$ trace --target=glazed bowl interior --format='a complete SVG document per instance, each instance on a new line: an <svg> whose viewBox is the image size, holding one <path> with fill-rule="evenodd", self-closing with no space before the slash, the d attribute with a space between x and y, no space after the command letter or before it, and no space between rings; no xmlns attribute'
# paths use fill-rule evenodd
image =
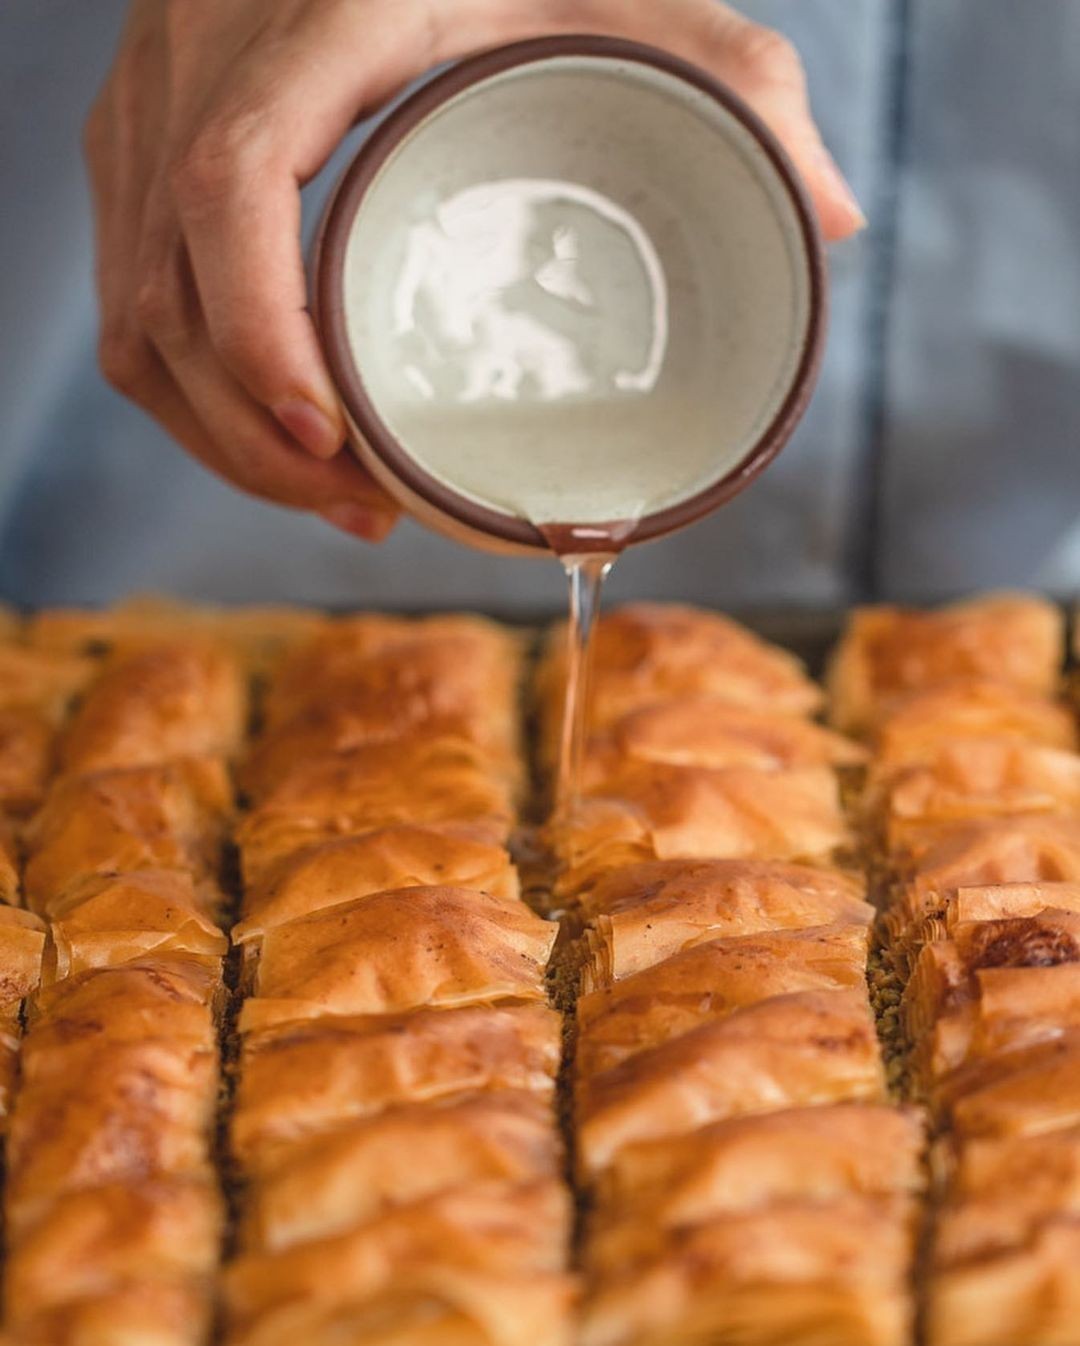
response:
<svg viewBox="0 0 1080 1346"><path fill-rule="evenodd" d="M444 74L401 107L363 151L331 209L321 297L331 331L331 360L350 418L384 465L414 493L471 524L528 545L538 523L639 519L638 536L656 535L700 515L737 489L779 449L809 394L820 343L822 292L820 247L802 190L773 140L739 102L689 67L647 49L596 39L572 39L478 58Z"/></svg>

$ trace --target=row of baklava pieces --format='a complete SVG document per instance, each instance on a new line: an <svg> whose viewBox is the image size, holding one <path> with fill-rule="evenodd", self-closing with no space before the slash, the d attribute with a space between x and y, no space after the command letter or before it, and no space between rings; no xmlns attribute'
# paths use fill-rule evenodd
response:
<svg viewBox="0 0 1080 1346"><path fill-rule="evenodd" d="M43 941L40 988L29 997L7 1144L5 1326L13 1341L53 1346L94 1341L200 1342L208 1330L224 1210L211 1154L219 1088L218 1026L221 1010L226 907L221 888L222 855L233 807L227 760L237 754L247 727L247 677L232 651L198 637L120 641L111 654L91 656L36 640L37 632L22 631L0 651L0 781L23 856L19 920L34 920Z"/></svg>
<svg viewBox="0 0 1080 1346"><path fill-rule="evenodd" d="M551 1102L560 1049L560 1019L544 1005L543 968L555 931L516 901L517 880L504 849L520 772L515 734L519 650L489 625L460 618L415 623L371 618L329 626L284 659L264 701L265 728L240 774L256 805L238 833L245 874L244 920L238 928L257 995L243 1010L244 1052L233 1142L249 1190L243 1255L228 1277L235 1340L318 1340L344 1332L373 1341L457 1333L462 1341L562 1341L568 1324L567 1209ZM28 829L27 896L52 917L51 973L68 979L36 1001L11 1149L14 1253L8 1300L20 1339L81 1340L94 1331L155 1331L154 1341L201 1341L221 1217L206 1167L206 1134L217 1069L210 1032L220 972L208 949L195 963L192 942L221 939L206 917L227 797L217 761L187 756L210 748L197 708L222 702L190 679L191 667L220 668L220 650L160 646L115 656L59 740L62 779ZM74 1059L56 1057L51 1094L37 1085L45 1050L79 1031L95 1068L80 1079ZM48 1108L66 1118L44 1154L30 1143ZM123 1179L136 1171L149 1177L136 1191ZM416 1165L418 1143L432 1164Z"/></svg>
<svg viewBox="0 0 1080 1346"><path fill-rule="evenodd" d="M832 678L839 722L864 733L875 752L863 804L868 832L880 860L887 948L904 989L898 1017L910 1050L911 1088L930 1105L934 1125L935 1198L927 1283L926 1339L931 1346L1055 1346L1075 1340L1080 1307L1080 868L1080 768L1074 716L1058 700L1064 636L1059 612L1039 599L1012 596L979 600L929 614L876 609L857 616L837 653Z"/></svg>
<svg viewBox="0 0 1080 1346"><path fill-rule="evenodd" d="M585 799L570 821L550 828L563 865L557 897L579 920L574 1106L577 1167L590 1201L584 1241L586 1288L584 1339L591 1346L658 1346L684 1342L899 1345L911 1335L911 1272L922 1169L923 1128L917 1112L890 1106L867 988L867 951L872 914L861 879L832 865L851 847L838 792L837 770L858 768L863 751L809 720L822 697L793 659L720 617L686 609L636 607L601 621L592 687ZM556 740L563 657L556 644L539 670L548 757Z"/></svg>
<svg viewBox="0 0 1080 1346"><path fill-rule="evenodd" d="M245 1346L454 1342L467 1346L560 1346L571 1339L574 1284L567 1270L572 1208L554 1103L561 1048L561 1016L548 1005L545 972L558 929L525 906L506 846L522 776L517 727L522 651L511 636L475 618L426 621L379 649L369 624L341 625L285 663L269 687L262 730L240 773L251 806L238 831L244 886L242 921L235 932L245 954L238 1086L230 1131L241 1184L240 1248L225 1277L228 1341Z"/></svg>
<svg viewBox="0 0 1080 1346"><path fill-rule="evenodd" d="M665 639L663 646L668 655L675 654L674 658L669 658L665 667L664 679L669 683L681 681L681 685L676 688L681 693L692 696L703 695L715 700L717 694L722 700L733 695L733 688L737 688L739 682L746 683L745 669L742 669L737 658L724 667L723 680L728 685L716 686L716 678L710 674L703 674L695 671L707 666L700 658L700 651L694 649L694 639ZM253 856L252 864L271 862L275 856L275 847L279 848L279 856L282 848L287 849L292 843L288 838L292 833L296 833L294 840L307 828L317 836L322 828L322 835L329 835L338 826L349 826L349 819L333 821L324 809L322 817L308 818L290 820L287 799L276 801L286 806L276 810L272 809L259 820L259 825L253 826L252 839L256 844L249 848L248 854ZM421 1035L427 1034L427 1042L431 1045L430 1031L442 1031L451 1028L461 1028L469 1042L473 1042L466 1015L459 1014L451 1015L439 1014L434 1016L414 1015L411 1020L411 1028L422 1030ZM445 807L439 803L440 792L437 788L427 792L431 796L420 806L422 815L435 824L435 830L455 829L453 822L448 822L446 816L440 817L439 809ZM287 884L273 895L273 900L281 899L281 919L287 919L291 912L295 910L295 903L299 901L302 907L304 902L303 883L299 883L299 887L292 886L292 896L282 896L291 889ZM645 749L644 755L646 762L656 762L656 753L652 750L657 747L656 716L652 716L652 732L650 732L650 715L645 715L637 719L638 725L644 720L644 740L639 733L637 739L644 743ZM419 755L428 758L433 754L438 757L441 750L436 750L429 744L418 749L408 745L408 752L404 755L400 744L391 754L391 758L395 758L409 776L413 774L409 764L419 750ZM747 723L753 727L744 715L741 722L735 721L734 743L730 743L725 746L717 739L710 751L734 752L738 755L744 749L738 747L739 736L746 740ZM630 626L643 627L647 636L651 627L657 623L662 627L667 619L664 615L653 611L652 614L644 614L634 622L629 622ZM401 828L401 835L394 840L392 828L385 833L384 841L390 841L399 848L404 836L408 836L407 847L414 850L417 843L416 828ZM645 658L634 656L629 669L630 681L641 680L642 669L645 674L644 680L648 682L648 650ZM319 732L332 732L339 735L342 723L349 724L349 715L342 720L341 715L329 717L335 723L327 724L324 716L319 722ZM393 821L392 804L390 813L386 813L386 804L377 804L373 815L367 805L361 805L360 813L368 809L367 817L381 817L380 809L384 810L389 823ZM659 732L660 752L671 751L671 726L666 732ZM383 843L374 845L368 859L377 865L385 862L380 859ZM369 1040L369 1045L378 1054L378 1041L382 1034L365 1035ZM487 1015L477 1021L477 1027L481 1023L488 1027L493 1027L497 1020ZM423 716L423 696L417 701L415 696L411 696L408 703L412 705L419 705L421 718ZM408 806L407 817L416 817L417 801L413 800ZM462 774L460 770L455 777L455 787L452 793L457 794L462 782ZM746 752L762 751L753 747L754 734L749 734L750 743L744 745ZM335 785L331 782L330 795L341 792L341 786L348 782L339 782ZM483 794L483 782L473 782L477 790L477 797ZM364 789L366 792L366 781L370 776L370 770L365 773L353 773L355 778L361 774L365 781ZM369 766L373 766L378 755L369 751ZM326 797L326 791L323 791L323 799L333 813L333 805ZM518 1027L525 1023L525 1016L517 1015ZM540 1019L533 1015L533 1027L539 1027ZM675 734L675 751L679 750L679 735ZM446 761L446 767L452 767L452 754ZM489 1060L493 1053L485 1050L485 1057ZM305 789L299 792L310 796L310 789ZM421 1019L431 1019L431 1024L421 1023ZM360 1090L361 1094L367 1094L371 1091L367 1088ZM360 735L364 735L364 725L360 723ZM664 716L660 715L660 727L662 731ZM257 932L253 926L253 938L257 938ZM551 1029L551 1020L547 1019L547 1027ZM666 751L663 742L668 742L669 746ZM431 828L423 829L427 836ZM475 852L475 859L479 860L479 852ZM745 700L745 696L740 696L735 692L739 699ZM729 734L726 739L733 740L733 735ZM474 833L470 840L478 840ZM713 704L711 708L715 713L717 708ZM777 752L774 744L770 751ZM267 891L273 892L273 887L269 886ZM676 620L676 626L680 619L673 614ZM462 752L458 751L458 756L462 759ZM389 766L389 759L386 759L386 766ZM415 692L415 682L413 682L413 692ZM363 757L362 751L357 760ZM257 883L251 888L254 892ZM440 1054L444 1061L446 1055ZM260 811L256 809L256 818ZM461 837L461 828L457 834ZM354 781L354 786L361 782ZM553 1053L548 1053L549 1060ZM414 863L410 858L408 864ZM490 799L490 788L487 792ZM646 638L644 644L649 645ZM302 1068L307 1071L307 1065ZM408 756L411 751L412 759ZM648 747L651 742L653 748ZM424 773L419 773L422 778Z"/></svg>

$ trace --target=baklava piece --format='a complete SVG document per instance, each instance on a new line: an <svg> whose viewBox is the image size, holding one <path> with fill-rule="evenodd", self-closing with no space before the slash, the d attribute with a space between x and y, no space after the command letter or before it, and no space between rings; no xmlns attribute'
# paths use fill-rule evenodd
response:
<svg viewBox="0 0 1080 1346"><path fill-rule="evenodd" d="M301 1141L283 1151L274 1151L267 1170L252 1169L244 1242L250 1248L273 1251L336 1234L379 1217L396 1206L413 1204L452 1189L497 1182L515 1185L560 1177L563 1158L548 1096L520 1090L503 1090L468 1094L393 1107L381 1113Z"/></svg>
<svg viewBox="0 0 1080 1346"><path fill-rule="evenodd" d="M521 670L521 647L515 638L500 628L476 618L449 616L416 621L386 617L361 617L337 623L287 658L272 682L264 704L265 729L245 769L245 783L255 790L301 750L310 753L345 750L406 735L460 736L484 749L509 772L518 759L516 692Z"/></svg>
<svg viewBox="0 0 1080 1346"><path fill-rule="evenodd" d="M144 868L167 868L187 871L194 879L217 879L232 808L231 788L223 764L217 759L191 759L158 766L110 771L63 779L51 789L45 804L26 829L28 856L25 874L27 905L45 915L69 887L95 875L123 874Z"/></svg>
<svg viewBox="0 0 1080 1346"><path fill-rule="evenodd" d="M846 925L717 940L691 946L623 980L578 997L576 1067L582 1077L594 1076L621 1064L631 1056L671 1040L699 1026L775 996L812 991L859 990L864 988L869 930L863 925Z"/></svg>
<svg viewBox="0 0 1080 1346"><path fill-rule="evenodd" d="M712 1122L781 1108L855 1101L884 1101L885 1085L874 1025L864 988L853 990L807 992L778 996L749 1005L642 1052L595 1076L579 1076L577 1086L577 1126L579 1157L585 1174L609 1165L624 1145L651 1139L682 1136Z"/></svg>
<svg viewBox="0 0 1080 1346"><path fill-rule="evenodd" d="M63 1195L116 1182L137 1185L153 1174L209 1174L209 1140L217 1094L217 1034L215 1015L221 992L218 961L175 957L143 960L119 968L78 974L38 992L29 1003L29 1025L21 1052L21 1081L10 1127L6 1199L7 1227L13 1248L21 1246L24 1232Z"/></svg>
<svg viewBox="0 0 1080 1346"><path fill-rule="evenodd" d="M31 913L12 906L0 906L0 1133L6 1129L11 1107L16 1076L21 1029L20 1014L23 1001L34 992L39 983L46 936L46 925Z"/></svg>
<svg viewBox="0 0 1080 1346"><path fill-rule="evenodd" d="M261 943L253 992L242 1007L240 1027L242 1032L280 1022L331 1015L391 1015L418 1008L448 1008L506 1000L546 1000L544 973L558 927L537 917L521 902L460 888L417 887L378 893L298 919L268 932Z"/></svg>
<svg viewBox="0 0 1080 1346"><path fill-rule="evenodd" d="M820 707L823 696L797 659L720 614L677 605L643 603L624 606L602 617L595 633L588 722L597 730L605 730L629 713L657 703L698 696L781 714L810 715ZM557 756L566 672L565 628L554 628L535 683L542 716L542 749L549 765Z"/></svg>
<svg viewBox="0 0 1080 1346"><path fill-rule="evenodd" d="M60 739L60 771L81 774L117 768L143 767L190 757L232 757L238 752L248 719L246 683L237 660L218 646L193 642L150 646L132 653L115 655L86 691L75 715Z"/></svg>
<svg viewBox="0 0 1080 1346"><path fill-rule="evenodd" d="M829 862L853 840L841 809L836 775L826 767L809 767L773 772L742 768L721 771L658 766L629 768L610 784L611 794L585 798L568 821L551 825L555 848L565 867L559 882L560 893L570 898L615 869L654 860L712 858Z"/></svg>
<svg viewBox="0 0 1080 1346"><path fill-rule="evenodd" d="M1058 607L1032 594L991 594L927 612L882 605L855 610L834 656L828 676L832 720L845 732L864 733L905 696L958 679L983 678L1037 696L1050 697L1058 686L1064 648L1064 620Z"/></svg>
<svg viewBox="0 0 1080 1346"><path fill-rule="evenodd" d="M266 1173L292 1145L400 1105L438 1101L470 1093L483 1095L525 1091L551 1101L560 1057L562 1023L559 1014L539 1003L422 1011L396 1017L306 1021L244 1036L232 1133L233 1150L244 1171Z"/></svg>
<svg viewBox="0 0 1080 1346"><path fill-rule="evenodd" d="M294 1342L458 1342L486 1346L570 1346L568 1314L572 1292L572 1279L563 1271L571 1215L567 1191L559 1182L545 1180L516 1186L476 1184L391 1209L380 1218L337 1235L269 1254L243 1253L226 1271L226 1299L233 1346Z"/></svg>
<svg viewBox="0 0 1080 1346"><path fill-rule="evenodd" d="M444 885L478 890L500 898L515 899L519 893L518 875L505 848L488 840L483 826L451 823L427 827L401 824L304 848L263 869L252 851L245 854L245 878L248 882L243 901L244 918L233 930L234 941L243 944L260 941L269 930L374 893L410 887Z"/></svg>
<svg viewBox="0 0 1080 1346"><path fill-rule="evenodd" d="M583 894L582 907L587 919L585 938L588 953L586 990L605 985L646 969L687 948L713 940L840 924L868 928L873 916L861 878L831 870L763 861L673 860L626 866L612 872Z"/></svg>
<svg viewBox="0 0 1080 1346"><path fill-rule="evenodd" d="M583 785L591 793L607 793L610 782L630 767L686 767L716 770L739 768L773 771L806 766L860 767L866 760L865 748L804 718L725 702L712 698L688 697L635 710L615 721L608 730L593 735L587 744Z"/></svg>
<svg viewBox="0 0 1080 1346"><path fill-rule="evenodd" d="M245 874L259 872L302 849L323 842L400 825L431 826L460 823L482 825L496 843L507 839L514 816L512 795L504 781L494 778L481 750L461 739L409 739L299 760L242 820L236 831Z"/></svg>
<svg viewBox="0 0 1080 1346"><path fill-rule="evenodd" d="M864 1196L848 1194L823 1201L777 1203L676 1231L658 1254L646 1250L618 1276L604 1277L588 1303L582 1340L585 1346L695 1346L703 1342L804 1343L811 1346L905 1346L912 1327L908 1272L917 1218L917 1205L908 1196Z"/></svg>
<svg viewBox="0 0 1080 1346"><path fill-rule="evenodd" d="M285 606L261 605L227 608L187 604L158 596L137 596L109 609L50 609L34 615L27 625L27 639L34 648L62 655L136 650L149 644L181 642L192 639L219 644L235 652L252 675L263 677L274 670L286 652L309 640L328 625L328 618L316 611Z"/></svg>
<svg viewBox="0 0 1080 1346"><path fill-rule="evenodd" d="M54 766L58 730L72 703L93 674L95 666L91 660L50 655L20 646L0 646L0 809L14 817L23 817L40 803Z"/></svg>
<svg viewBox="0 0 1080 1346"><path fill-rule="evenodd" d="M115 876L93 876L67 887L61 896L49 903L50 942L45 971L46 985L89 969L114 967L150 956L184 954L213 960L223 958L228 950L228 940L219 927L225 903L220 890L209 881L197 882L183 870L146 869Z"/></svg>

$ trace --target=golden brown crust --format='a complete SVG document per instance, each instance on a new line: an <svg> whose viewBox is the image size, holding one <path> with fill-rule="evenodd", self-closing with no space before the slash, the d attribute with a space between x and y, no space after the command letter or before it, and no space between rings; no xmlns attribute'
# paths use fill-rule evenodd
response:
<svg viewBox="0 0 1080 1346"><path fill-rule="evenodd" d="M572 895L614 869L654 860L723 857L735 859L826 861L852 840L841 810L836 777L827 767L809 767L773 772L739 768L724 771L659 766L629 769L610 785L612 794L584 799L568 824L559 826L553 837L555 849L566 862L559 890Z"/></svg>
<svg viewBox="0 0 1080 1346"><path fill-rule="evenodd" d="M972 739L947 742L920 764L896 769L878 769L870 774L864 805L866 814L881 830L884 847L892 853L902 849L908 836L930 826L974 819L1037 813L1080 814L1080 756L1060 750L996 739Z"/></svg>
<svg viewBox="0 0 1080 1346"><path fill-rule="evenodd" d="M29 813L40 803L53 766L55 730L51 722L35 708L14 707L0 710L0 809L12 816L20 817Z"/></svg>
<svg viewBox="0 0 1080 1346"><path fill-rule="evenodd" d="M9 906L0 906L0 1006L6 1007L15 1006L34 991L39 983L46 930L44 923L30 912Z"/></svg>
<svg viewBox="0 0 1080 1346"><path fill-rule="evenodd" d="M216 1054L211 1050L153 1040L110 1045L108 1052L86 1050L51 1061L47 1072L37 1068L22 1083L11 1122L8 1149L7 1219L12 1238L21 1241L22 1231L63 1194L111 1183L138 1185L153 1174L200 1174L208 1171L208 1146L216 1096ZM78 1079L77 1096L73 1091L72 1080Z"/></svg>
<svg viewBox="0 0 1080 1346"><path fill-rule="evenodd" d="M504 1272L496 1278L483 1279L475 1273L466 1277L441 1275L444 1286L437 1292L426 1288L422 1294L394 1290L357 1303L325 1304L311 1299L274 1310L245 1331L228 1334L228 1346L294 1346L299 1339L307 1346L341 1346L342 1342L363 1342L365 1346L572 1346L574 1339L572 1316L573 1284L566 1275L532 1273L514 1276Z"/></svg>
<svg viewBox="0 0 1080 1346"><path fill-rule="evenodd" d="M354 696L349 703L333 702L316 706L278 729L263 734L239 771L239 782L246 793L256 800L264 798L289 776L296 762L383 745L394 745L403 738L418 739L424 743L437 739L454 739L476 745L486 756L489 771L516 789L521 780L515 759L489 734L481 733L479 711L475 720L462 716L429 714L416 725L384 704L377 692L365 697Z"/></svg>
<svg viewBox="0 0 1080 1346"><path fill-rule="evenodd" d="M232 1147L245 1170L269 1163L264 1156L354 1120L369 1117L389 1107L471 1092L518 1089L551 1097L560 1057L561 1016L541 1004L422 1011L397 1018L318 1022L248 1035L244 1043L232 1133Z"/></svg>
<svg viewBox="0 0 1080 1346"><path fill-rule="evenodd" d="M884 771L932 759L944 743L972 740L988 740L1035 745L1074 752L1079 744L1076 719L1065 705L994 682L960 679L911 696L902 701L875 730L873 743L875 764Z"/></svg>
<svg viewBox="0 0 1080 1346"><path fill-rule="evenodd" d="M252 673L265 677L288 651L310 639L329 624L322 612L280 605L258 605L233 608L193 605L156 595L137 595L110 609L52 609L35 614L28 623L27 640L36 649L67 655L115 650L128 651L150 644L195 639L217 643L234 651Z"/></svg>
<svg viewBox="0 0 1080 1346"><path fill-rule="evenodd" d="M857 609L850 615L844 636L833 657L828 678L832 719L842 730L864 732L906 694L964 678L984 678L1038 696L1049 697L1058 686L1064 648L1064 616L1056 606L1034 595L1017 593L989 594L926 613L886 605Z"/></svg>
<svg viewBox="0 0 1080 1346"><path fill-rule="evenodd" d="M936 1161L947 1198L938 1216L933 1251L935 1268L946 1267L1028 1244L1039 1228L1060 1218L1080 1218L1080 1132L1076 1128L1039 1135L970 1140L954 1145L946 1136L938 1142Z"/></svg>
<svg viewBox="0 0 1080 1346"><path fill-rule="evenodd" d="M50 653L15 644L0 645L0 710L33 710L54 727L58 726L73 702L98 670L95 660Z"/></svg>
<svg viewBox="0 0 1080 1346"><path fill-rule="evenodd" d="M521 661L520 645L507 632L478 619L450 616L419 621L367 616L337 623L289 657L278 671L264 703L265 734L245 768L245 786L261 795L299 751L345 750L401 736L456 734L484 748L507 770L517 754L516 701Z"/></svg>
<svg viewBox="0 0 1080 1346"><path fill-rule="evenodd" d="M96 1052L103 1044L144 1040L156 1036L207 1047L215 1041L213 1018L221 993L220 960L178 956L163 956L139 959L117 968L90 970L38 991L28 1005L28 1019L31 1030L23 1050L28 1074L37 1058L55 1051L75 1052L87 1048Z"/></svg>
<svg viewBox="0 0 1080 1346"><path fill-rule="evenodd" d="M51 942L44 975L47 985L92 968L105 968L160 955L187 954L209 959L221 959L228 952L228 939L218 927L225 900L215 885L196 883L189 874L179 870L144 869L122 877L93 876L64 890L63 895L47 905L51 922Z"/></svg>
<svg viewBox="0 0 1080 1346"><path fill-rule="evenodd" d="M985 886L963 886L948 895L947 930L950 934L957 926L966 922L1012 917L1035 916L1047 909L1080 912L1080 883L1056 882L1039 883L1013 883Z"/></svg>
<svg viewBox="0 0 1080 1346"><path fill-rule="evenodd" d="M375 1219L395 1205L415 1203L448 1190L484 1183L518 1184L560 1177L562 1154L550 1100L510 1090L403 1106L296 1145L262 1173L249 1190L245 1244L254 1250L273 1251L333 1235Z"/></svg>
<svg viewBox="0 0 1080 1346"><path fill-rule="evenodd" d="M203 1346L209 1335L212 1305L205 1284L137 1280L92 1294L80 1301L69 1301L54 1310L20 1323L14 1339L0 1338L5 1346L85 1346L89 1343L135 1342L139 1346Z"/></svg>
<svg viewBox="0 0 1080 1346"><path fill-rule="evenodd" d="M29 857L25 873L26 903L42 912L71 885L92 875L123 873L145 868L184 869L200 880L218 876L232 801L227 774L219 760L193 759L164 765L107 772L61 781L51 789L47 802L27 828L26 841Z"/></svg>
<svg viewBox="0 0 1080 1346"><path fill-rule="evenodd" d="M0 1133L6 1132L18 1070L19 1040L21 1036L20 1009L22 1001L33 992L39 983L46 933L44 923L27 911L8 906L0 906Z"/></svg>
<svg viewBox="0 0 1080 1346"><path fill-rule="evenodd" d="M731 704L715 698L687 697L643 707L618 719L606 731L592 736L587 748L583 785L591 793L607 793L606 784L632 763L636 763L721 770L736 767L770 770L817 765L855 767L866 761L866 750L852 741L798 716Z"/></svg>
<svg viewBox="0 0 1080 1346"><path fill-rule="evenodd" d="M693 946L611 986L583 995L577 1002L576 1068L583 1077L609 1070L639 1052L655 1047L698 1026L774 996L798 992L864 988L868 933L866 926L850 925L721 940Z"/></svg>
<svg viewBox="0 0 1080 1346"><path fill-rule="evenodd" d="M677 1137L711 1122L780 1108L849 1101L883 1101L884 1081L873 1021L864 991L807 992L774 997L697 1028L597 1076L579 1078L577 1090L578 1148L586 1172L606 1167L624 1145L666 1136Z"/></svg>
<svg viewBox="0 0 1080 1346"><path fill-rule="evenodd" d="M1080 1223L1070 1219L1046 1223L1023 1245L939 1270L930 1281L926 1329L929 1346L1066 1346L1076 1340L1076 1325L1080 1312L1080 1280L1075 1273L1080 1257Z"/></svg>
<svg viewBox="0 0 1080 1346"><path fill-rule="evenodd" d="M535 1278L549 1287L548 1316L565 1320L570 1281L561 1275L571 1218L567 1192L558 1182L542 1181L526 1185L480 1184L393 1209L372 1222L335 1237L296 1246L282 1253L242 1255L226 1272L226 1296L233 1339L249 1340L244 1334L266 1317L270 1320L298 1304L311 1316L339 1311L386 1298L409 1300L442 1299L488 1326L489 1314L507 1306L505 1291L519 1278Z"/></svg>
<svg viewBox="0 0 1080 1346"><path fill-rule="evenodd" d="M689 696L706 696L734 704L798 715L814 712L821 704L821 692L808 678L798 660L720 614L672 604L639 603L625 606L605 615L599 623L594 648L589 717L592 725L603 729L626 714L652 704ZM562 627L553 630L536 681L548 761L554 760L561 716L565 669L565 635Z"/></svg>
<svg viewBox="0 0 1080 1346"><path fill-rule="evenodd" d="M16 828L10 819L0 813L0 904L16 904L20 898L20 863L19 846Z"/></svg>
<svg viewBox="0 0 1080 1346"><path fill-rule="evenodd" d="M1017 817L980 819L912 832L906 839L904 849L891 859L894 871L902 883L890 916L898 932L915 927L926 915L944 906L943 895L959 888L1020 883L1080 882L1080 819L1037 814Z"/></svg>
<svg viewBox="0 0 1080 1346"><path fill-rule="evenodd" d="M704 860L653 862L616 869L582 894L584 908L590 919L586 934L590 956L589 975L591 985L603 985L650 967L686 947L707 940L840 923L866 926L872 920L872 910L865 900L862 880L835 871L773 862Z"/></svg>
<svg viewBox="0 0 1080 1346"><path fill-rule="evenodd" d="M389 1015L423 1007L449 1008L504 999L545 1001L544 973L558 927L537 917L521 902L460 888L418 887L373 894L294 921L268 932L262 942L254 997L244 1003L240 1026L242 1033L277 1022L329 1015Z"/></svg>
<svg viewBox="0 0 1080 1346"><path fill-rule="evenodd" d="M223 1218L222 1202L214 1182L207 1178L177 1178L151 1177L135 1186L115 1184L75 1192L60 1199L31 1227L24 1229L9 1259L5 1287L5 1311L13 1327L55 1312L68 1303L84 1301L138 1280L150 1283L193 1282L205 1291L217 1261Z"/></svg>
<svg viewBox="0 0 1080 1346"><path fill-rule="evenodd" d="M1040 1134L1080 1124L1080 1035L1074 1030L998 1056L971 1061L944 1078L931 1097L942 1124L947 1125L962 1143L973 1137L1020 1137Z"/></svg>
<svg viewBox="0 0 1080 1346"><path fill-rule="evenodd" d="M903 1009L921 1072L932 1082L966 1062L998 1056L1080 1027L1080 914L1044 910L1037 915L968 922L954 926L951 939L924 945L904 994Z"/></svg>
<svg viewBox="0 0 1080 1346"><path fill-rule="evenodd" d="M603 1279L587 1304L582 1342L587 1346L694 1346L702 1342L799 1342L814 1346L904 1346L911 1330L911 1306L905 1274L914 1243L915 1207L907 1198L842 1196L822 1203L784 1203L715 1220L679 1233L658 1253L646 1250L640 1263Z"/></svg>
<svg viewBox="0 0 1080 1346"><path fill-rule="evenodd" d="M917 1112L878 1104L842 1103L826 1106L789 1109L719 1122L682 1137L674 1145L666 1138L623 1147L600 1179L592 1240L605 1230L619 1231L626 1222L659 1230L691 1227L723 1214L765 1208L778 1201L824 1201L852 1193L871 1196L920 1191L924 1182L920 1164L924 1127Z"/></svg>
<svg viewBox="0 0 1080 1346"><path fill-rule="evenodd" d="M518 897L518 876L504 847L490 842L482 829L465 824L426 828L404 824L310 847L273 866L259 881L250 881L244 896L244 918L232 931L236 943L258 942L267 932L287 922L372 894L401 888L442 884L475 889L509 900Z"/></svg>
<svg viewBox="0 0 1080 1346"><path fill-rule="evenodd" d="M505 782L494 777L483 751L460 739L408 739L300 761L239 824L236 835L246 866L265 867L306 846L401 824L428 826L455 823L480 824L488 828L494 840L504 841L514 816L511 794Z"/></svg>
<svg viewBox="0 0 1080 1346"><path fill-rule="evenodd" d="M229 757L237 753L247 722L246 686L237 662L226 652L211 645L179 642L154 646L112 658L99 678L89 687L60 744L60 769L71 774L151 765L187 757L214 756Z"/></svg>

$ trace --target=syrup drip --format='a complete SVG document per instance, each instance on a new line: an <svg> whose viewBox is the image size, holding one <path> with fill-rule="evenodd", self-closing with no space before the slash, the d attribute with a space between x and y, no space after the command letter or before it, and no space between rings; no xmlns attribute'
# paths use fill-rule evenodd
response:
<svg viewBox="0 0 1080 1346"><path fill-rule="evenodd" d="M561 562L568 578L569 614L567 637L566 679L554 810L556 823L565 825L572 817L580 797L588 727L588 695L596 622L599 616L603 586L616 560L635 532L635 518L598 525L540 525L540 531Z"/></svg>
<svg viewBox="0 0 1080 1346"><path fill-rule="evenodd" d="M588 697L594 630L600 607L603 585L617 557L617 553L596 552L583 554L570 554L560 557L569 581L569 611L566 680L555 803L558 822L568 823L580 796L586 742L588 731Z"/></svg>

